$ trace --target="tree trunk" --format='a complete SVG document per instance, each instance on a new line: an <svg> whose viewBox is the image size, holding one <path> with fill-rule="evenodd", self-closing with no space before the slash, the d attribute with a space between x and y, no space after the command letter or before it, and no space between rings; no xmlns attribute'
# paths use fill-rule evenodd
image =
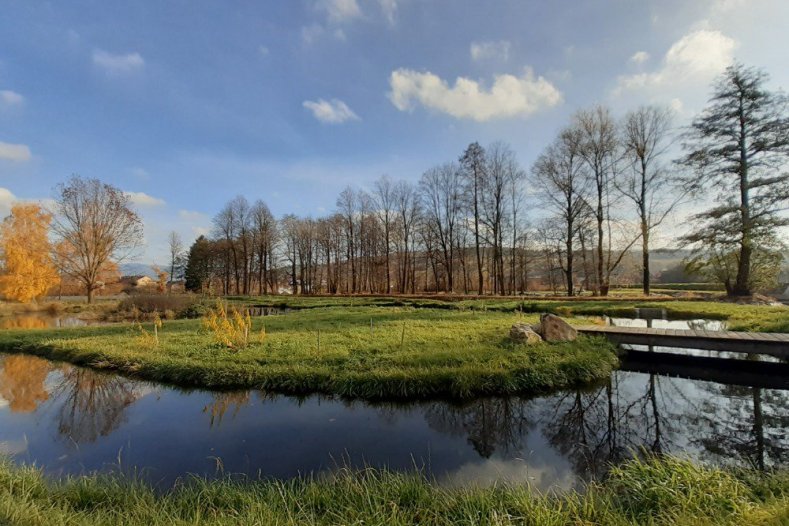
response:
<svg viewBox="0 0 789 526"><path fill-rule="evenodd" d="M749 197L749 191L747 147L747 133L745 127L745 122L743 104L741 96L739 112L740 116L740 138L739 142L740 152L739 170L740 174L740 191L741 205L740 210L742 223L741 228L742 237L736 282L733 291L735 296L747 296L751 294L749 283L750 278L752 247L752 239Z"/></svg>
<svg viewBox="0 0 789 526"><path fill-rule="evenodd" d="M643 291L644 295L649 296L650 294L650 267L649 238L649 229L645 222L642 221L642 248L643 284Z"/></svg>

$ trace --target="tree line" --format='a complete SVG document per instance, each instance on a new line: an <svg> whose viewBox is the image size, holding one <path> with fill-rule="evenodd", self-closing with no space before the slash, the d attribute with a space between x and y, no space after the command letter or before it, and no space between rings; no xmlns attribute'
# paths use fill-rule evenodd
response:
<svg viewBox="0 0 789 526"><path fill-rule="evenodd" d="M293 293L413 293L431 291L466 293L518 294L528 290L530 278L552 283L560 275L567 296L583 290L606 296L622 262L639 247L643 293L650 294L650 250L655 234L681 203L695 200L711 208L690 217L691 232L679 241L694 250L687 268L724 284L729 295L748 295L774 281L784 253L778 229L788 223L783 213L789 200L789 177L786 172L789 134L785 95L765 89L766 73L734 63L715 83L709 105L682 133L676 133L671 110L657 106L643 106L616 120L604 105L578 111L527 171L521 166L511 148L501 141L485 147L474 142L454 160L428 169L417 183L381 176L369 190L348 187L339 194L333 214L317 218L288 215L276 220L263 200L251 203L241 196L229 201L214 219L212 236L198 238L189 251L185 273L187 289L242 294L278 292L282 287ZM679 158L669 157L679 149Z"/></svg>
<svg viewBox="0 0 789 526"><path fill-rule="evenodd" d="M317 218L288 215L276 219L265 202L239 196L227 203L214 218L211 235L198 237L187 252L178 234L169 235L170 279L184 278L187 290L225 294L314 293L415 293L436 291L500 295L524 293L538 281L571 296L583 290L606 296L613 280L638 247L644 294L650 294L652 239L681 202L692 201L700 211L688 217L689 232L678 241L693 250L686 262L688 269L724 285L729 295L742 296L774 285L785 251L780 229L789 224L786 212L789 201L789 116L784 92L767 90L765 72L734 63L715 81L708 106L680 133L675 133L671 110L657 106L642 106L617 120L604 105L577 111L527 171L506 143L471 144L454 160L429 168L416 183L382 176L367 190L347 186L337 198L334 213ZM37 205L17 204L0 228L3 269L0 275L0 291L8 298L30 301L66 278L81 282L89 302L110 272L142 243L142 223L127 194L107 183L75 177L57 187L54 202L46 211Z"/></svg>

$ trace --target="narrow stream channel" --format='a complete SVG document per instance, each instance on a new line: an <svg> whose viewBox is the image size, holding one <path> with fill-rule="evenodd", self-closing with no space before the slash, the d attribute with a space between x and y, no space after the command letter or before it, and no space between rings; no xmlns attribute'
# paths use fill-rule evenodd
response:
<svg viewBox="0 0 789 526"><path fill-rule="evenodd" d="M568 489L604 474L610 466L643 450L675 454L714 464L767 467L786 464L789 447L789 391L664 376L642 372L616 371L604 385L534 398L492 398L457 404L436 401L407 404L371 404L318 396L295 398L254 391L218 392L179 389L97 372L28 356L0 354L0 451L19 463L35 463L54 476L99 470L132 473L163 487L191 473L211 477L224 474L287 478L303 474L331 471L339 466L385 466L395 470L421 469L445 484L490 484L498 481L529 482L540 488Z"/></svg>

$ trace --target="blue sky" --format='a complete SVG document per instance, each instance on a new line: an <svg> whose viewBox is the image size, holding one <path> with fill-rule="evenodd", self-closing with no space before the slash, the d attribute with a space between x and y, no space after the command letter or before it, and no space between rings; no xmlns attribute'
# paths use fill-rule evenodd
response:
<svg viewBox="0 0 789 526"><path fill-rule="evenodd" d="M527 168L576 109L604 102L619 114L642 103L664 103L676 108L678 126L703 107L711 81L733 58L769 71L773 86L789 87L787 40L789 3L784 0L602 1L335 0L116 2L0 1L0 213L6 214L13 200L47 200L54 185L75 173L105 180L131 193L146 224L146 245L138 260L165 262L165 235L174 228L189 242L210 227L210 217L235 194L264 199L278 216L287 212L317 216L330 211L340 190L349 184L364 188L382 174L416 181L429 166L457 158L469 142L507 141Z"/></svg>

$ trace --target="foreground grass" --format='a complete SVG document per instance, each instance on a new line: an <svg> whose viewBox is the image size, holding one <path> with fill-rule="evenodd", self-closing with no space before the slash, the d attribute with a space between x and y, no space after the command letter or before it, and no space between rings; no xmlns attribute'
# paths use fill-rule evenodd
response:
<svg viewBox="0 0 789 526"><path fill-rule="evenodd" d="M672 300L654 298L648 299L579 298L572 300L541 300L503 297L499 298L470 299L448 296L441 297L375 296L332 296L309 297L287 296L264 296L260 297L236 297L235 301L240 303L292 309L362 306L394 307L403 306L432 309L535 313L550 312L564 316L606 316L635 317L639 308L650 308L665 309L668 316L675 319L712 319L726 321L730 330L769 332L789 332L789 306L740 305L723 301Z"/></svg>
<svg viewBox="0 0 789 526"><path fill-rule="evenodd" d="M49 482L36 468L17 468L6 462L0 463L0 523L14 525L130 525L314 525L477 525L481 524L510 525L761 525L786 524L789 519L789 479L785 472L765 475L748 472L737 473L702 467L670 458L662 460L633 461L614 469L604 484L590 484L584 492L559 496L542 495L524 486L454 489L442 488L418 475L369 470L360 472L342 471L330 477L276 481L188 480L161 494L141 482L106 476L88 476Z"/></svg>
<svg viewBox="0 0 789 526"><path fill-rule="evenodd" d="M159 344L139 336L139 329L132 324L59 330L0 331L0 352L24 352L101 369L109 369L150 380L210 388L232 388L249 387L293 394L321 392L356 398L418 398L431 397L466 398L478 396L535 393L589 383L606 378L617 363L613 346L603 339L581 337L575 342L527 347L508 340L508 329L514 321L536 322L537 315L520 316L513 313L401 308L355 307L351 308L318 308L254 319L250 346L236 351L218 346L197 320L166 321L159 333ZM265 336L260 334L265 322Z"/></svg>

